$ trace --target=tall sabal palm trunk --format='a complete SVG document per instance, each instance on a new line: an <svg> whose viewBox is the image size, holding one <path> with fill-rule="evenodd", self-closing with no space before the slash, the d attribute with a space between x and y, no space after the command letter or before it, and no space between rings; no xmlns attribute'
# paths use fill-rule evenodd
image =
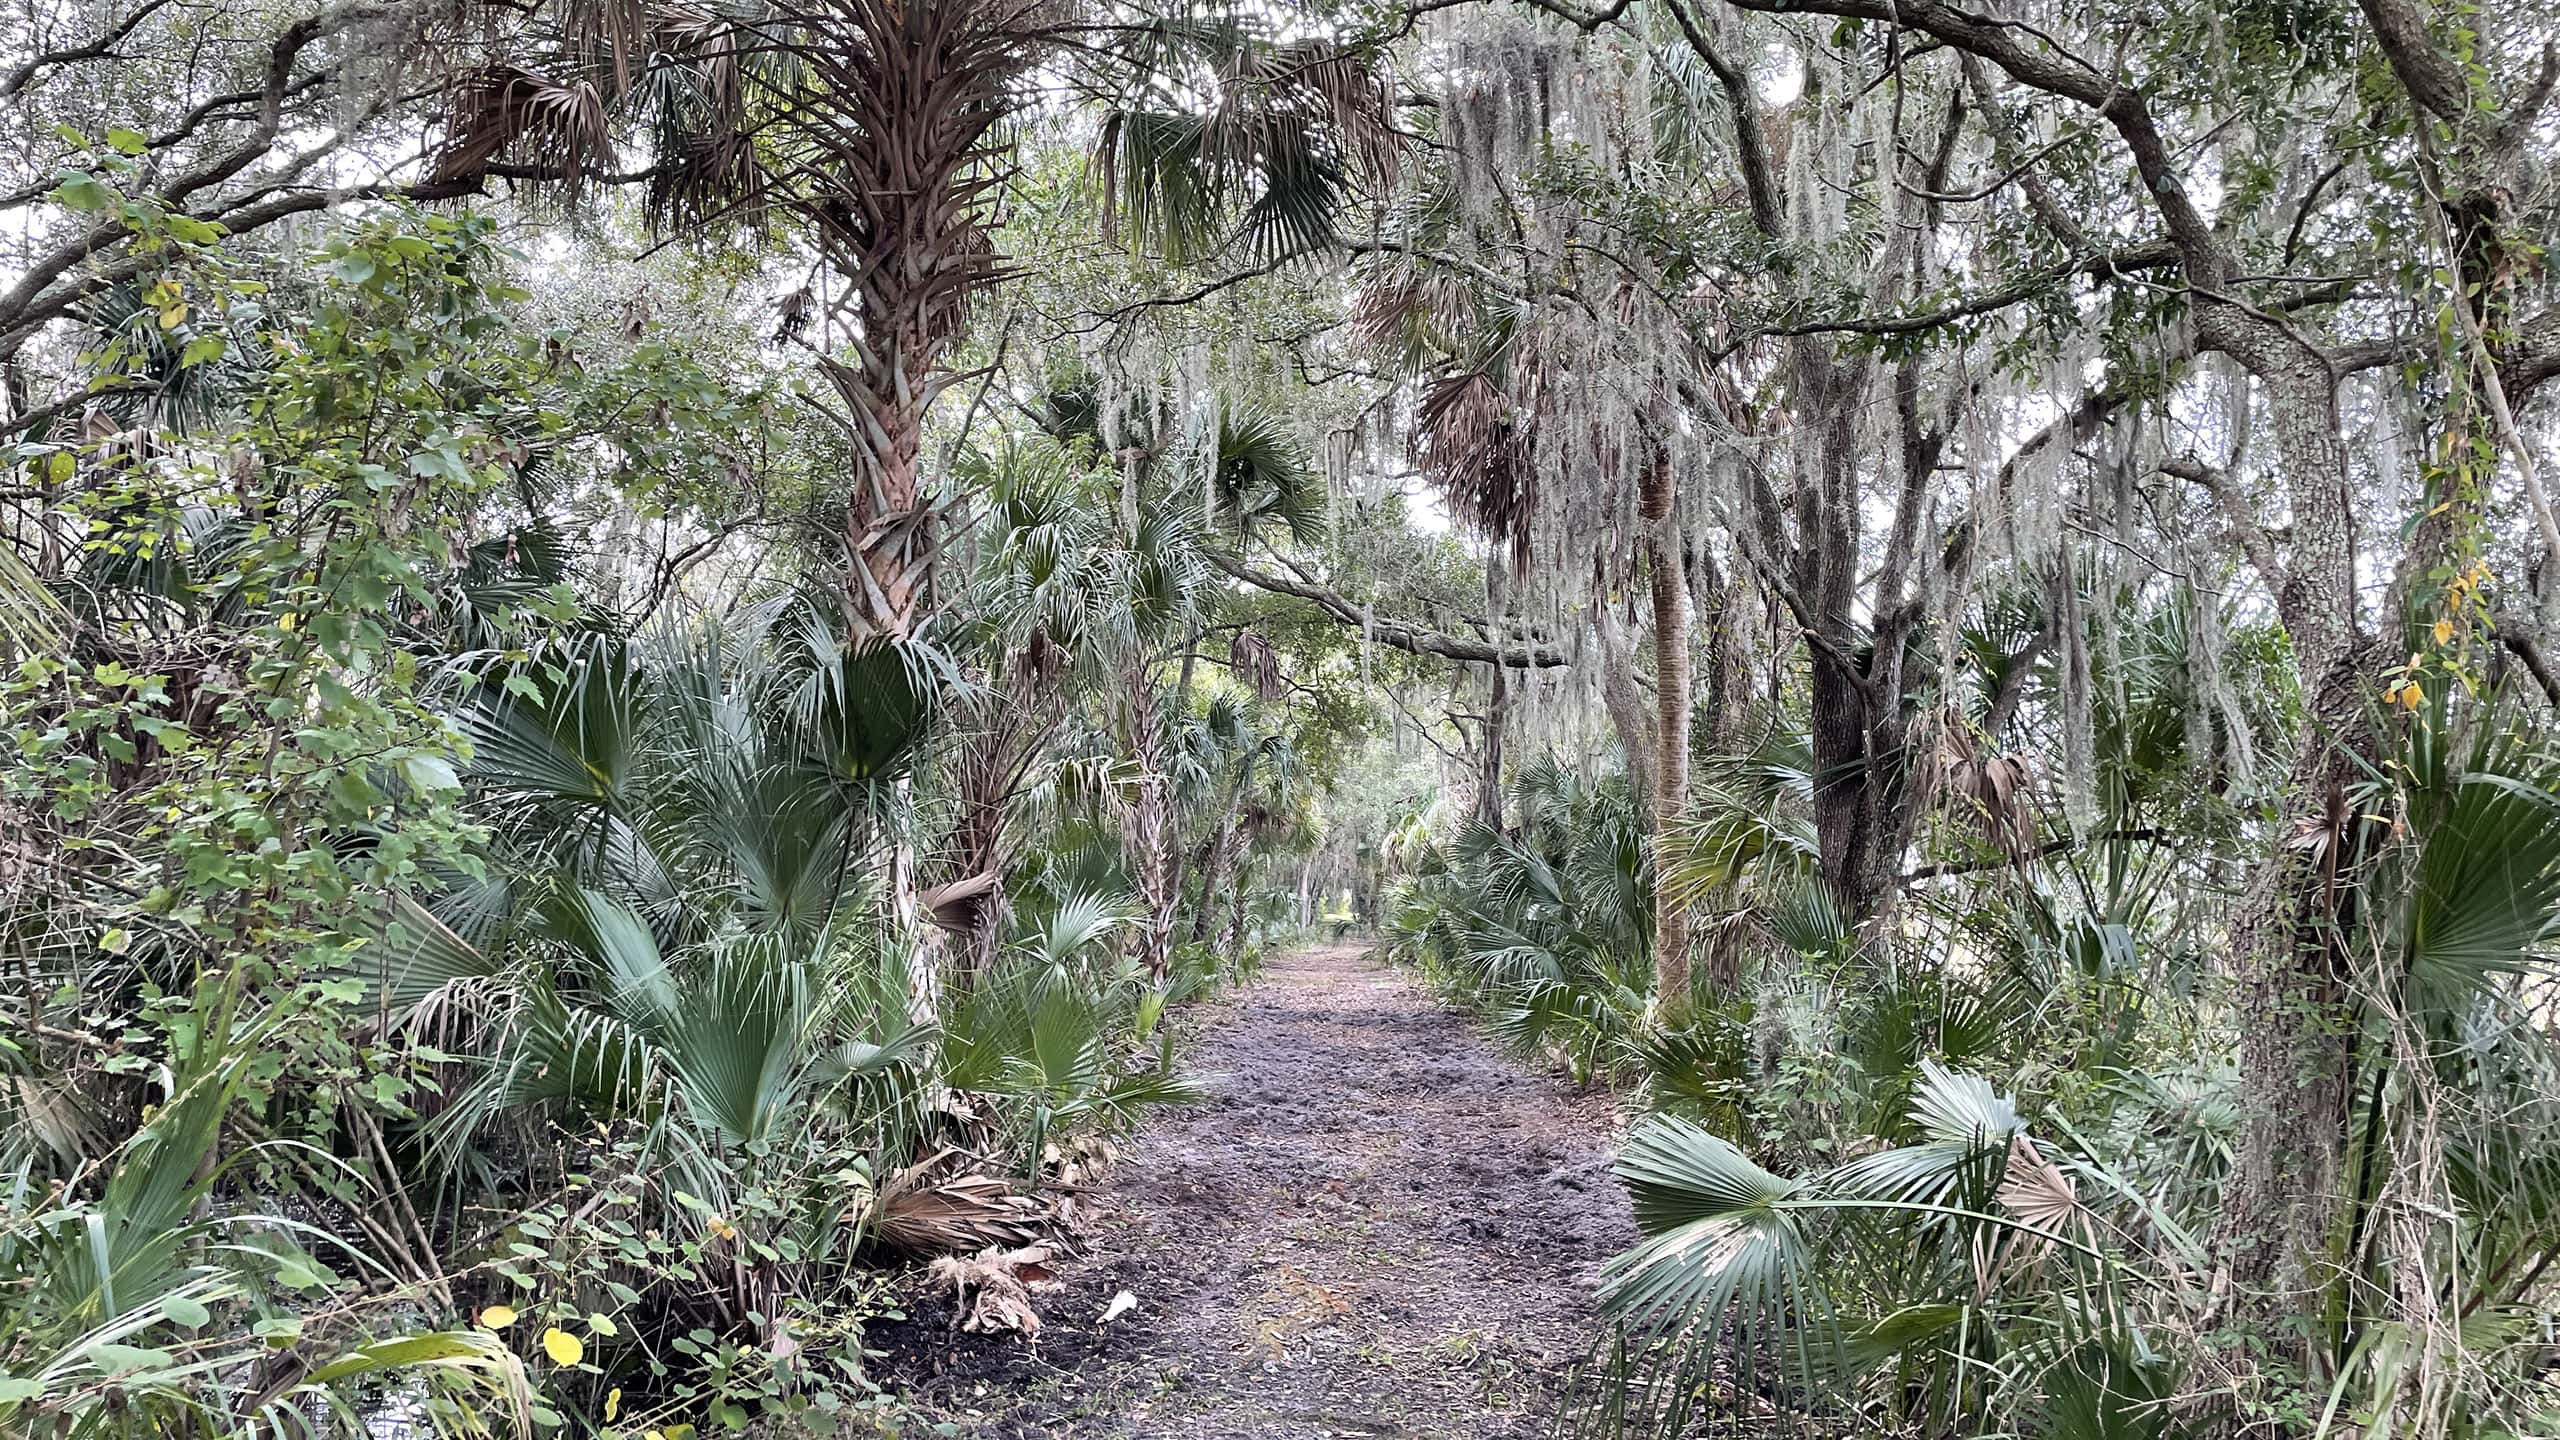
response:
<svg viewBox="0 0 2560 1440"><path fill-rule="evenodd" d="M1167 737L1156 685L1142 656L1132 656L1124 670L1123 697L1127 751L1137 770L1136 788L1127 809L1125 847L1141 909L1137 931L1137 954L1149 977L1160 978L1170 971L1174 899L1172 853L1174 843L1170 781L1167 771Z"/></svg>
<svg viewBox="0 0 2560 1440"><path fill-rule="evenodd" d="M1231 967L1241 960L1242 954L1247 891L1243 867L1239 866L1227 896L1227 908L1217 943L1217 952L1222 964Z"/></svg>
<svg viewBox="0 0 2560 1440"><path fill-rule="evenodd" d="M1656 658L1657 743L1651 801L1655 857L1668 854L1687 800L1691 703L1690 602L1677 515L1677 487L1667 453L1658 448L1649 458L1640 481L1639 516L1644 525ZM1656 880L1654 932L1655 1000L1667 1018L1677 1018L1686 1008L1691 986L1688 914L1677 888Z"/></svg>
<svg viewBox="0 0 2560 1440"><path fill-rule="evenodd" d="M1202 879L1199 891L1199 904L1193 911L1190 935L1193 942L1206 942L1209 938L1209 926L1217 897L1232 868L1236 853L1240 847L1240 839L1230 803L1230 811L1215 822L1215 829L1202 850Z"/></svg>
<svg viewBox="0 0 2560 1440"><path fill-rule="evenodd" d="M935 861L944 880L929 893L934 922L951 938L940 945L950 984L966 990L993 973L1010 914L1003 871L1010 856L1009 807L1061 712L1054 649L1038 636L1035 643L1009 658L1007 683L992 694L980 723L963 737L954 768L956 816Z"/></svg>
<svg viewBox="0 0 2560 1440"><path fill-rule="evenodd" d="M1027 63L1033 6L1014 0L834 0L813 10L810 42L799 52L826 97L829 124L806 127L821 142L820 177L800 206L812 222L829 264L852 280L853 364L827 361L826 372L845 405L853 465L844 524L846 609L857 635L905 637L918 622L934 551L936 513L919 467L926 413L953 376L942 367L975 291L1003 277L1001 264L979 220L980 200L1002 177L991 156L993 132L1012 110L1013 82Z"/></svg>
<svg viewBox="0 0 2560 1440"><path fill-rule="evenodd" d="M1498 830L1502 823L1503 748L1511 704L1508 665L1498 662L1489 668L1488 690L1474 805L1477 821ZM1509 561L1499 545L1486 558L1486 589L1489 613L1497 634L1504 633L1508 612Z"/></svg>

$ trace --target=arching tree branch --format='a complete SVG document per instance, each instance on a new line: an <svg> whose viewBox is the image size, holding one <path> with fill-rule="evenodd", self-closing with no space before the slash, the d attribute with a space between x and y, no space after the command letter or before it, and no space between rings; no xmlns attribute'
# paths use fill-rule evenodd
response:
<svg viewBox="0 0 2560 1440"><path fill-rule="evenodd" d="M1486 641L1449 635L1398 618L1365 614L1359 604L1323 587L1258 570L1234 556L1212 551L1209 558L1222 572L1257 589L1310 601L1335 622L1365 630L1376 642L1413 653L1461 661L1518 668L1556 668L1570 666L1571 660L1549 645L1533 643L1499 646Z"/></svg>

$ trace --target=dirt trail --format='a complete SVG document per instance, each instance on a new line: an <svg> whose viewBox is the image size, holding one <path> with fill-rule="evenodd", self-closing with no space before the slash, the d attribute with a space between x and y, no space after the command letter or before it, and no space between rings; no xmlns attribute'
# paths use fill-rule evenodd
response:
<svg viewBox="0 0 2560 1440"><path fill-rule="evenodd" d="M1331 1436L1524 1437L1543 1433L1558 1380L1589 1340L1587 1299L1598 1264L1633 1238L1623 1196L1608 1175L1608 1097L1527 1072L1401 975L1345 945L1279 957L1259 983L1197 1012L1206 1032L1187 1062L1211 1093L1201 1108L1157 1115L1096 1197L1102 1211L1081 1256L1063 1267L1069 1289L1040 1303L1048 1326L1036 1344L951 1334L933 1310L874 1334L891 1353L889 1382L909 1388L927 1412L972 1434L1112 1440L1303 1440ZM1105 1327L1098 1316L1124 1287L1138 1307Z"/></svg>

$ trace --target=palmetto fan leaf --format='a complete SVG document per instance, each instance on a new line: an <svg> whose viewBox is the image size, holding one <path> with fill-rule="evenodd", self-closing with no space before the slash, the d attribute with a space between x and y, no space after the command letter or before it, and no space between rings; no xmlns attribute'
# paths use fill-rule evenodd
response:
<svg viewBox="0 0 2560 1440"><path fill-rule="evenodd" d="M2493 976L2515 973L2549 957L2549 946L2560 925L2560 798L2549 789L2554 777L2547 769L2519 776L2480 769L2459 778L2446 815L2428 834L2418 863L2406 926L2406 965L2412 995L2439 1006L2461 999Z"/></svg>
<svg viewBox="0 0 2560 1440"><path fill-rule="evenodd" d="M1802 1180L1767 1171L1727 1141L1684 1119L1656 1115L1633 1128L1618 1168L1645 1239L1605 1267L1600 1306L1617 1331L1595 1386L1577 1397L1573 1418L1578 1434L1688 1435L1725 1367L1767 1395L1773 1382L1796 1392L1786 1403L1821 1405L1834 1389L1891 1363L1928 1356L1993 1367L1948 1388L1935 1361L1881 1376L1891 1406L1949 1415L1977 1402L1981 1386L2040 1383L2039 1374L2065 1370L2086 1343L2148 1360L2070 1169L2026 1140L2014 1104L1981 1077L1926 1064L1911 1105L1923 1143L1878 1152ZM2101 1167L2076 1165L2076 1174L2131 1202L2155 1225L2164 1223L2151 1203ZM2156 1398L2156 1372L2099 1388ZM2045 1258L2068 1251L2067 1270L2041 1268ZM2182 1248L2190 1245L2172 1225L2162 1233Z"/></svg>
<svg viewBox="0 0 2560 1440"><path fill-rule="evenodd" d="M1778 1361L1799 1382L1812 1383L1838 1369L1842 1336L1820 1273L1818 1238L1794 1203L1802 1186L1758 1166L1731 1144L1682 1119L1656 1116L1631 1131L1617 1167L1646 1238L1605 1267L1600 1294L1601 1313L1627 1336L1620 1354L1621 1403L1644 1412L1632 1429L1678 1434L1710 1365L1719 1354Z"/></svg>
<svg viewBox="0 0 2560 1440"><path fill-rule="evenodd" d="M481 691L456 717L472 748L471 777L481 785L545 800L561 800L610 809L621 802L637 761L648 698L644 676L624 643L601 635L576 640L563 659L567 680L554 683L531 665L510 684Z"/></svg>
<svg viewBox="0 0 2560 1440"><path fill-rule="evenodd" d="M1111 114L1104 122L1096 149L1105 216L1128 232L1133 242L1152 248L1174 263L1189 263L1216 252L1223 238L1221 175L1203 162L1207 120L1196 115L1139 110Z"/></svg>
<svg viewBox="0 0 2560 1440"><path fill-rule="evenodd" d="M2002 1178L2012 1139L2024 1128L2013 1102L1979 1076L1950 1070L1934 1060L1923 1060L1911 1100L1912 1122L1922 1136L1922 1143L1883 1150L1848 1162L1826 1177L1826 1187L1845 1195L1907 1204L1948 1205L1961 1202L1968 1208L1981 1209Z"/></svg>
<svg viewBox="0 0 2560 1440"><path fill-rule="evenodd" d="M1382 189L1395 179L1403 139L1392 122L1393 104L1369 52L1315 37L1282 42L1240 15L1209 17L1175 15L1134 31L1121 51L1129 71L1101 128L1095 159L1108 226L1177 263L1196 262L1234 245L1268 268L1333 246L1336 221L1364 186Z"/></svg>
<svg viewBox="0 0 2560 1440"><path fill-rule="evenodd" d="M534 976L481 1073L437 1124L444 1142L455 1144L506 1111L532 1106L565 1106L596 1115L672 1116L683 1124L670 1135L696 1145L754 1143L785 1125L803 1124L815 1077L847 1078L863 1067L863 1054L843 1054L833 1031L824 953L834 936L743 935L671 957L635 910L608 896L584 890L564 895L551 912L551 935L575 957L563 967Z"/></svg>
<svg viewBox="0 0 2560 1440"><path fill-rule="evenodd" d="M1238 240L1254 262L1268 267L1331 249L1337 244L1335 218L1347 209L1356 191L1351 179L1327 146L1312 142L1316 133L1284 122L1268 124L1259 151L1260 192L1244 210Z"/></svg>
<svg viewBox="0 0 2560 1440"><path fill-rule="evenodd" d="M396 1021L404 1020L433 998L455 986L497 976L500 963L455 930L444 917L414 897L394 894L386 899L377 935L354 955L345 968L346 977L367 985L366 1002Z"/></svg>
<svg viewBox="0 0 2560 1440"><path fill-rule="evenodd" d="M1079 963L1096 947L1113 936L1134 918L1125 893L1089 891L1064 895L1053 904L1024 915L1025 927L1015 943L1036 963L1062 971Z"/></svg>
<svg viewBox="0 0 2560 1440"><path fill-rule="evenodd" d="M1305 545L1322 537L1326 498L1323 479L1306 463L1302 446L1278 416L1232 409L1222 417L1216 462L1212 471L1213 499L1220 523L1243 536L1274 520L1283 526L1292 540Z"/></svg>

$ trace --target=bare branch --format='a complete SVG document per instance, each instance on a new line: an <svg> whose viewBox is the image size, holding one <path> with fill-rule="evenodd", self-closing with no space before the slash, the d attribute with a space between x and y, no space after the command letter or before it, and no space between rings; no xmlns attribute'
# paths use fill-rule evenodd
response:
<svg viewBox="0 0 2560 1440"><path fill-rule="evenodd" d="M1311 601L1333 621L1362 630L1377 642L1412 653L1512 668L1559 668L1573 663L1551 646L1530 642L1500 645L1429 630L1407 620L1373 615L1355 602L1322 587L1258 570L1236 557L1211 550L1208 557L1221 572L1258 589Z"/></svg>

